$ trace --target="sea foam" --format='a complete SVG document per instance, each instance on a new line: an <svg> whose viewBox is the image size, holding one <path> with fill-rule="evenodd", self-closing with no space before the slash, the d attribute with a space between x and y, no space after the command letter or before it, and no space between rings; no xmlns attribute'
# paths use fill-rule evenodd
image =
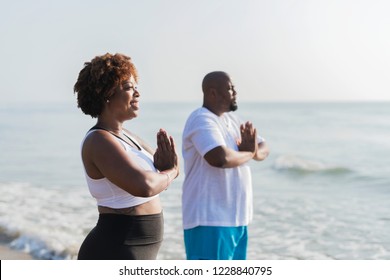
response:
<svg viewBox="0 0 390 280"><path fill-rule="evenodd" d="M306 173L313 173L317 172L333 174L343 174L352 172L352 170L347 167L329 164L324 163L320 161L313 160L294 155L284 155L277 157L273 165L273 169L284 171L288 171L305 174Z"/></svg>

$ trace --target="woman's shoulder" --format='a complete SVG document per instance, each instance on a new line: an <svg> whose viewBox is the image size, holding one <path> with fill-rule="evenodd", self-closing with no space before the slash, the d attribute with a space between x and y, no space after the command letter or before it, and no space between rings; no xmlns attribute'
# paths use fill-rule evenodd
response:
<svg viewBox="0 0 390 280"><path fill-rule="evenodd" d="M92 129L87 132L83 141L83 146L98 146L102 147L105 145L111 144L116 142L114 138L109 132L104 130L98 129Z"/></svg>

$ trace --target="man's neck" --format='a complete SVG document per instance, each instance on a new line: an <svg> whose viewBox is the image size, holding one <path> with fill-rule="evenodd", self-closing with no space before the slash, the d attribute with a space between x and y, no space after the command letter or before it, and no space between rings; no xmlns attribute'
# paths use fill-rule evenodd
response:
<svg viewBox="0 0 390 280"><path fill-rule="evenodd" d="M203 104L203 107L207 109L211 112L220 117L221 116L225 113L222 111L220 111L215 108L211 106L209 106L205 104Z"/></svg>

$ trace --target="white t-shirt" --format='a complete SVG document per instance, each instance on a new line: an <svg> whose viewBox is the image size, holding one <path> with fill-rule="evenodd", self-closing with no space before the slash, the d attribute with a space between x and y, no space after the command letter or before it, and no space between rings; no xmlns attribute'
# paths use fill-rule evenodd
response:
<svg viewBox="0 0 390 280"><path fill-rule="evenodd" d="M183 225L184 229L189 229L200 225L205 226L243 226L248 225L251 220L253 215L252 203L252 184L250 167L246 164L232 168L219 168L211 166L204 158L204 155L211 150L219 146L225 146L237 151L238 147L236 143L237 139L240 139L240 132L239 128L241 123L237 117L232 113L225 113L219 117L207 109L203 107L194 111L189 117L186 123L183 134L182 152L184 160L185 174L182 197ZM258 143L264 140L259 136Z"/></svg>

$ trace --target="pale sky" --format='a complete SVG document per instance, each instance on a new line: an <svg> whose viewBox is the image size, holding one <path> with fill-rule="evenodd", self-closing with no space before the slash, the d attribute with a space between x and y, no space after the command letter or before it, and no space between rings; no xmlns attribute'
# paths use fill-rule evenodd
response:
<svg viewBox="0 0 390 280"><path fill-rule="evenodd" d="M131 56L139 72L142 99L146 101L198 101L202 100L201 83L204 75L213 70L224 70L230 74L237 89L241 101L390 101L390 0L231 0L111 0L72 0L60 1L40 0L28 1L0 0L0 47L1 53L0 76L0 95L3 102L39 102L43 100L65 102L74 101L73 86L84 63L97 55L120 52Z"/></svg>

